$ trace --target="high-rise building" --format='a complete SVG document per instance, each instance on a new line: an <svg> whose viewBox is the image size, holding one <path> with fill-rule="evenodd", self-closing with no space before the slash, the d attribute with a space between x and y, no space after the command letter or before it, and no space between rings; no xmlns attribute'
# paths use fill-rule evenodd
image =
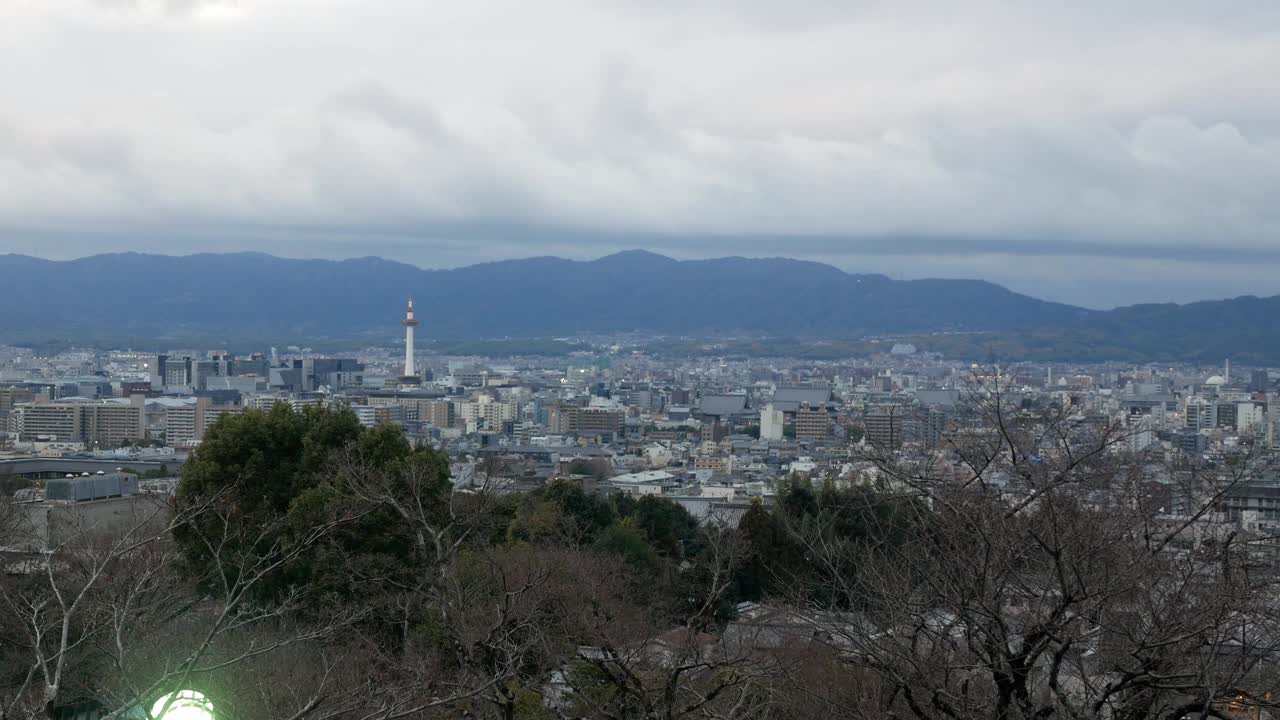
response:
<svg viewBox="0 0 1280 720"><path fill-rule="evenodd" d="M497 400L486 394L479 394L473 399L459 404L459 416L468 429L483 430L493 432L501 432L506 422L515 420L518 410L516 403Z"/></svg>
<svg viewBox="0 0 1280 720"><path fill-rule="evenodd" d="M1214 427L1223 428L1227 428L1233 430L1237 428L1238 413L1238 409L1236 404L1228 402L1219 402L1216 406L1215 420Z"/></svg>
<svg viewBox="0 0 1280 720"><path fill-rule="evenodd" d="M12 430L23 440L46 439L61 442L84 442L83 406L75 403L57 403L43 402L20 404L14 408L12 416Z"/></svg>
<svg viewBox="0 0 1280 720"><path fill-rule="evenodd" d="M203 409L203 423L199 427L202 438L204 432L224 416L242 414L246 408L241 405L211 405Z"/></svg>
<svg viewBox="0 0 1280 720"><path fill-rule="evenodd" d="M718 443L729 435L729 429L726 423L721 421L718 416L710 415L703 416L700 436L703 441L708 441Z"/></svg>
<svg viewBox="0 0 1280 720"><path fill-rule="evenodd" d="M271 367L269 384L275 388L280 388L294 392L314 392L326 387L335 392L350 387L361 386L364 381L364 365L354 358L306 358L293 360L289 367Z"/></svg>
<svg viewBox="0 0 1280 720"><path fill-rule="evenodd" d="M208 405L208 398L199 398L194 402L189 402L178 405L169 405L164 408L164 428L166 444L175 447L189 447L195 445L202 435L201 428L197 427L203 422L203 408L197 407L202 403Z"/></svg>
<svg viewBox="0 0 1280 720"><path fill-rule="evenodd" d="M781 410L777 410L772 404L768 404L761 410L760 429L760 439L768 441L779 441L783 439L784 433L784 414Z"/></svg>
<svg viewBox="0 0 1280 720"><path fill-rule="evenodd" d="M244 408L235 400L206 395L185 399L183 401L165 405L163 409L163 426L166 444L175 447L193 447L202 442L209 427L225 414L242 412Z"/></svg>
<svg viewBox="0 0 1280 720"><path fill-rule="evenodd" d="M1255 402L1236 403L1234 430L1243 433L1253 432L1259 429L1264 425L1266 417L1266 407L1263 403Z"/></svg>
<svg viewBox="0 0 1280 720"><path fill-rule="evenodd" d="M819 440L828 438L831 433L831 415L824 407L814 407L804 402L797 411L795 425L797 440Z"/></svg>
<svg viewBox="0 0 1280 720"><path fill-rule="evenodd" d="M194 382L194 376L191 358L172 359L161 355L158 361L160 368L160 376L161 386L168 388L180 388L192 386Z"/></svg>
<svg viewBox="0 0 1280 720"><path fill-rule="evenodd" d="M1192 399L1187 402L1184 411L1184 425L1186 429L1193 431L1214 428L1216 419L1215 403L1202 399Z"/></svg>
<svg viewBox="0 0 1280 720"><path fill-rule="evenodd" d="M111 402L46 402L22 404L14 409L14 431L24 440L42 438L63 442L81 442L112 448L125 442L145 439L145 421L143 397L132 398L129 403Z"/></svg>
<svg viewBox="0 0 1280 720"><path fill-rule="evenodd" d="M22 403L34 402L35 398L35 393L26 388L15 386L9 387L0 387L0 412L6 412L12 410L15 405Z"/></svg>
<svg viewBox="0 0 1280 720"><path fill-rule="evenodd" d="M349 408L363 427L368 428L373 428L378 424L377 411L377 407L370 405L355 404L350 406Z"/></svg>
<svg viewBox="0 0 1280 720"><path fill-rule="evenodd" d="M896 448L903 443L904 423L907 418L904 408L897 406L883 406L875 408L864 416L863 421L866 439L873 447L890 448Z"/></svg>
<svg viewBox="0 0 1280 720"><path fill-rule="evenodd" d="M419 421L434 428L447 428L452 426L454 418L453 404L446 400L425 400L418 403Z"/></svg>
<svg viewBox="0 0 1280 720"><path fill-rule="evenodd" d="M1251 372L1249 387L1250 392L1266 392L1270 387L1270 380L1268 370L1255 370Z"/></svg>
<svg viewBox="0 0 1280 720"><path fill-rule="evenodd" d="M128 441L142 440L146 437L143 398L139 396L131 399L130 404L114 403L92 403L86 413L87 425L85 431L85 441L104 447L116 447Z"/></svg>
<svg viewBox="0 0 1280 720"><path fill-rule="evenodd" d="M583 407L565 404L555 404L548 408L548 426L550 431L556 433L623 433L625 428L625 415L624 411L601 407Z"/></svg>
<svg viewBox="0 0 1280 720"><path fill-rule="evenodd" d="M147 364L146 367L149 371L150 377L150 384L152 388L157 391L161 390L164 386L168 357L167 355L162 354L154 356Z"/></svg>
<svg viewBox="0 0 1280 720"><path fill-rule="evenodd" d="M1171 435L1170 440L1173 447L1185 453L1193 455L1204 452L1207 448L1208 440L1206 436L1197 432L1191 431L1182 431Z"/></svg>
<svg viewBox="0 0 1280 720"><path fill-rule="evenodd" d="M939 407L919 408L910 420L904 425L908 439L921 443L927 448L936 448L942 439L946 429L947 413Z"/></svg>

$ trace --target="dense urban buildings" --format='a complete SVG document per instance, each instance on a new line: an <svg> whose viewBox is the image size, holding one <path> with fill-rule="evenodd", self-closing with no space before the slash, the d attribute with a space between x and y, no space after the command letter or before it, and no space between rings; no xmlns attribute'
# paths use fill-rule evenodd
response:
<svg viewBox="0 0 1280 720"><path fill-rule="evenodd" d="M1053 440L1062 431L1086 440L1111 432L1102 456L1141 480L1136 495L1114 496L1125 485L1103 483L1068 499L1100 512L1136 508L1153 529L1185 528L1176 557L1196 558L1224 537L1240 539L1259 563L1275 562L1273 537L1280 535L1280 400L1271 369L1120 364L962 363L897 342L882 354L828 360L728 357L652 353L643 341L625 337L588 338L561 354L442 356L412 336L419 322L409 306L404 344L330 356L298 347L244 353L194 349L155 352L74 350L44 355L24 348L0 348L0 477L32 532L24 543L0 547L0 554L21 561L68 546L79 528L118 528L168 505L184 471L221 419L286 406L295 412L318 407L350 412L364 432L386 431L444 454L451 491L461 497L485 493L538 498L570 488L613 509L670 507L705 532L734 529L832 498L907 498L938 493L957 501L1019 507L1035 498L1037 464L1064 461ZM779 598L746 588L752 601L737 604L719 623L719 640L757 638L761 628L799 627ZM517 512L497 538L517 539L546 529ZM657 531L636 531L634 516L620 526L658 544ZM577 544L581 528L560 528L551 534ZM1004 457L1022 442L1032 442L1027 457Z"/></svg>
<svg viewBox="0 0 1280 720"><path fill-rule="evenodd" d="M22 349L8 349L0 366L0 427L8 454L125 456L143 452L188 455L221 417L284 403L295 409L318 405L350 409L365 428L391 423L408 437L446 450L460 478L476 476L486 459L502 458L512 480L530 488L587 465L607 490L612 478L659 471L669 474L660 490L698 514L770 498L780 480L795 476L854 485L871 477L864 457L881 452L930 457L946 477L965 473L945 451L973 427L974 388L999 387L1005 403L1069 414L1086 422L1117 421L1130 430L1125 447L1186 464L1211 462L1216 454L1243 447L1266 451L1275 446L1280 414L1273 375L1267 368L1152 367L1121 364L972 366L896 343L882 355L838 360L679 358L629 349L626 339L600 338L591 353L500 357L446 357L416 350L412 332L419 322L410 303L404 322L406 348L370 349L345 357L328 357L296 348L247 354L190 350L157 353L74 351L46 356ZM711 504L695 500L713 487L717 497ZM1263 478L1249 492L1279 481Z"/></svg>

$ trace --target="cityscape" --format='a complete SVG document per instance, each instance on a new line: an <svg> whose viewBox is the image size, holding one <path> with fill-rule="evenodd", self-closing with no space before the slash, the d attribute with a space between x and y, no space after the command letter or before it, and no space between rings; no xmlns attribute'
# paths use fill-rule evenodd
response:
<svg viewBox="0 0 1280 720"><path fill-rule="evenodd" d="M1229 597L1251 606L1269 591L1280 535L1277 377L1266 367L1127 364L963 361L888 340L878 353L842 359L719 356L712 341L702 356L665 358L648 353L652 338L596 337L574 341L561 355L446 356L420 350L430 328L407 297L401 315L385 318L404 333L402 343L336 357L293 346L239 355L219 350L69 350L48 355L17 347L0 348L0 479L17 523L4 552L11 558L62 557L92 536L108 538L182 518L188 475L225 483L239 465L205 464L229 453L245 464L257 453L280 452L271 438L245 436L260 424L350 422L348 433L376 436L446 462L444 494L519 504L499 512L507 542L586 545L645 572L677 573L661 583L683 584L680 568L701 561L690 547L735 537L768 544L723 561L733 580L717 587L696 636L685 637L661 623L622 661L603 646L577 648L578 660L615 673L664 666L672 656L716 668L784 672L778 652L813 643L813 632L833 633L841 653L878 638L850 632L847 617L792 586L835 581L821 567L795 568L787 553L817 554L809 525L852 512L869 538L884 531L879 522L912 522L896 513L938 513L952 503L976 503L972 513L1053 501L1099 513L1098 527L1070 525L1076 534L1107 530L1118 502L1125 522L1140 522L1160 549L1132 562L1131 572L1187 603L1185 580L1151 572L1197 572L1236 561L1251 580ZM1232 660L1231 682L1270 687L1270 631L1245 629L1228 652L1251 652L1248 664ZM1060 588L1035 575L994 591L1001 602L1093 606ZM846 680L832 688L804 687L803 696L854 703L870 718L886 700L862 697L884 681ZM1081 683L1106 665L1089 659L1124 633L1101 624L1081 644L1073 671L1054 670ZM582 689L557 669L535 713L579 706ZM360 463L331 440L334 456L316 473L335 482ZM421 679L409 673L399 696L376 707L394 718ZM518 498L552 498L560 520L524 516L531 501ZM1224 700L1229 717L1261 717L1261 702ZM1138 542L1127 525L1119 536L1089 537L1128 557L1124 544ZM1196 647L1201 640L1154 635L1152 661L1169 662L1163 644L1176 641ZM998 541L1019 545L1037 536L1035 528L1015 528ZM478 700L468 690L438 707L470 706ZM937 598L908 612L908 619L939 612ZM1063 477L1047 482L1033 473L1052 464ZM690 677L687 692L706 692L707 677ZM791 657L806 678L822 677L817 668ZM368 502L366 479L354 483L351 496ZM9 565L10 573L43 573L39 565ZM1044 619L1023 609L1010 616L1016 623ZM102 568L121 562L108 542ZM852 562L846 545L826 562ZM746 693L749 686L730 683L716 692ZM866 601L873 591L835 586ZM1215 594L1224 589L1207 581L1195 592ZM287 472L283 459L257 473ZM1185 618L1166 628L1147 628L1183 633ZM233 482L227 490L263 491ZM1067 642L1043 651L1069 653ZM1125 603L1106 612L1136 612ZM277 581L266 572L251 582Z"/></svg>
<svg viewBox="0 0 1280 720"><path fill-rule="evenodd" d="M72 350L44 357L17 346L0 349L0 412L6 420L0 440L9 467L20 468L33 460L131 462L176 472L220 418L284 404L296 411L312 406L349 410L365 429L392 424L412 442L440 447L451 458L454 483L481 476L494 459L504 460L504 480L532 490L590 464L594 480L616 492L671 496L699 519L711 512L741 513L754 499L773 496L780 481L797 473L816 482L864 483L874 467L857 458L871 447L924 455L943 448L943 437L970 413L974 395L996 391L1019 407L1051 407L1079 418L1125 427L1126 449L1191 466L1242 449L1261 454L1277 446L1279 371L1261 367L1219 367L1015 362L1004 365L949 359L902 342L886 342L881 353L841 361L717 356L711 342L705 358L654 358L636 338L601 338L567 347L563 356L449 357L417 352L414 333L419 324L410 297L402 318L403 350L373 347L349 357L330 357L296 347L239 355L218 351ZM1216 508L1222 522L1240 523L1239 530L1265 536L1280 526L1280 506L1270 509L1264 484L1234 487Z"/></svg>
<svg viewBox="0 0 1280 720"><path fill-rule="evenodd" d="M1280 720L1280 94L1280 3L742 0L467 0L10 0L0 3L0 627L0 720Z"/></svg>

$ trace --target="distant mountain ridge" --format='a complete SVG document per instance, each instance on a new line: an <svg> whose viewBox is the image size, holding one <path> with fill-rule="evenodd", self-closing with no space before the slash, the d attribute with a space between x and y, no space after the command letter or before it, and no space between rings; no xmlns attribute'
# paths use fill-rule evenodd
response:
<svg viewBox="0 0 1280 720"><path fill-rule="evenodd" d="M397 338L406 296L414 295L423 338L455 339L552 336L633 331L687 336L749 334L783 337L857 337L868 334L989 333L1009 354L1039 359L1155 359L1243 357L1280 360L1280 297L1247 297L1182 305L1138 305L1101 312L1036 299L985 281L944 279L894 280L880 274L852 274L822 263L781 258L725 258L683 261L637 249L583 262L547 256L490 262L448 270L429 270L372 256L338 261L286 259L258 253L171 256L121 253L58 262L20 255L0 255L0 286L6 300L0 314L0 340L140 338L165 343L223 338L305 342L314 338L364 338L377 343ZM970 354L983 340L975 339L957 347Z"/></svg>
<svg viewBox="0 0 1280 720"><path fill-rule="evenodd" d="M585 332L646 331L675 334L733 332L804 335L951 330L999 330L1078 320L1091 311L1027 297L987 282L966 280L893 280L878 274L849 274L825 264L780 258L680 261L643 251L628 251L586 262L545 257L484 263L451 270L429 270L373 257L337 261L285 259L256 253L168 256L122 253L59 262L14 255L0 257L0 283L12 297L26 298L19 311L0 316L0 333L116 328L123 332L169 336L216 333L337 336L368 333L394 335L406 296L414 295L426 336L453 337L542 336Z"/></svg>

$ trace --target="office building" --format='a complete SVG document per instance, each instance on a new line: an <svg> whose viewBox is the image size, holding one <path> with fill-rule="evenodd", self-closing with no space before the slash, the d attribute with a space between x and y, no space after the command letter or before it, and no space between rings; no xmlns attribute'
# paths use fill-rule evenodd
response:
<svg viewBox="0 0 1280 720"><path fill-rule="evenodd" d="M904 428L906 417L906 410L900 406L880 406L873 409L866 414L863 419L866 441L875 447L886 448L895 448L900 446L904 439Z"/></svg>
<svg viewBox="0 0 1280 720"><path fill-rule="evenodd" d="M768 404L761 410L760 429L760 439L770 441L782 441L784 434L784 413L772 404Z"/></svg>
<svg viewBox="0 0 1280 720"><path fill-rule="evenodd" d="M357 360L349 358L307 358L293 360L288 366L270 368L269 386L297 393L309 393L325 388L332 392L363 385L365 366Z"/></svg>
<svg viewBox="0 0 1280 720"><path fill-rule="evenodd" d="M79 442L101 447L117 447L124 443L145 439L145 424L143 398L138 396L125 403L110 401L86 402L43 402L21 404L13 410L14 430L22 440L44 439L62 442Z"/></svg>
<svg viewBox="0 0 1280 720"><path fill-rule="evenodd" d="M830 413L823 407L814 407L807 403L802 403L796 414L795 428L797 440L805 440L810 441L827 439L830 435L832 426Z"/></svg>

